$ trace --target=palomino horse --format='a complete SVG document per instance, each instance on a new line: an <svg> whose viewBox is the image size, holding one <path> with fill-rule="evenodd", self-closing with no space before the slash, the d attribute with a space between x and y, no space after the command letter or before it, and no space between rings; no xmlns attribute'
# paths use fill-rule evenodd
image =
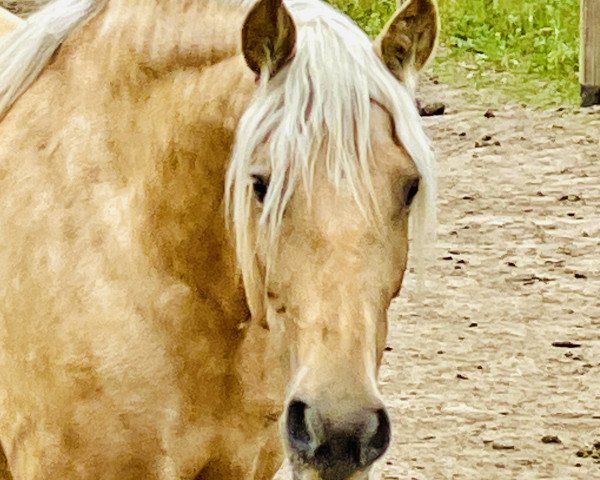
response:
<svg viewBox="0 0 600 480"><path fill-rule="evenodd" d="M410 223L412 245L422 247L433 231L434 159L412 97L414 75L430 57L438 31L434 0L409 0L394 16L374 45L350 19L318 0L260 0L253 6L226 0L55 0L0 40L0 439L14 480L269 479L287 455L296 479L363 480L390 443L390 425L376 382L386 335L388 306L400 288L406 264Z"/></svg>

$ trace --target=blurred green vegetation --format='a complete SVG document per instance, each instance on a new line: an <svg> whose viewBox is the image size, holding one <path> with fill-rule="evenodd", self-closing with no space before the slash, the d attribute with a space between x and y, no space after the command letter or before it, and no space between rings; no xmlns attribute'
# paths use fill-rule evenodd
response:
<svg viewBox="0 0 600 480"><path fill-rule="evenodd" d="M578 65L579 43L579 0L438 0L442 25L440 44L437 57L430 68L431 72L445 82L463 89L467 95L492 102L522 102L533 105L543 106L561 104L578 104L579 98ZM375 36L395 10L396 0L327 0L348 14L370 35Z"/></svg>

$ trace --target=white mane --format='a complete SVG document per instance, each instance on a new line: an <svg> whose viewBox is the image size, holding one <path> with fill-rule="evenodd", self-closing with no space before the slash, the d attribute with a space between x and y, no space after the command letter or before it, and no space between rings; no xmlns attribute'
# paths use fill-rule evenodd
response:
<svg viewBox="0 0 600 480"><path fill-rule="evenodd" d="M286 4L298 28L296 54L289 66L270 81L263 81L239 124L236 141L226 180L227 211L232 217L238 260L252 311L260 309L262 293L255 290L264 280L257 278L256 249L251 212L253 197L251 173L253 153L267 137L270 156L270 181L259 226L272 243L277 240L285 208L296 187L301 183L310 192L318 147L325 147L327 168L331 181L338 187L342 178L347 182L362 213L375 219L377 215L377 196L372 186L369 129L370 98L382 103L393 116L397 135L416 165L422 177L422 183L411 212L411 236L421 260L426 245L435 235L435 168L433 154L412 97L407 88L396 80L376 55L371 41L357 25L340 12L318 0L287 0Z"/></svg>
<svg viewBox="0 0 600 480"><path fill-rule="evenodd" d="M0 38L0 117L1 119L13 103L34 81L60 45L75 28L97 11L107 0L55 0L31 16L14 30Z"/></svg>

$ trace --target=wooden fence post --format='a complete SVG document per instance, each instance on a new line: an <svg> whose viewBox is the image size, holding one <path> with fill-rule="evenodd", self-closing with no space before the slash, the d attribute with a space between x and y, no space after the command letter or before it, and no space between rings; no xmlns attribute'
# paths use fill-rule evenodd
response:
<svg viewBox="0 0 600 480"><path fill-rule="evenodd" d="M24 22L20 18L6 10L0 7L0 36L12 30L18 26L22 22Z"/></svg>
<svg viewBox="0 0 600 480"><path fill-rule="evenodd" d="M580 26L581 32L580 64L581 105L584 107L600 104L600 0L581 0L581 22Z"/></svg>

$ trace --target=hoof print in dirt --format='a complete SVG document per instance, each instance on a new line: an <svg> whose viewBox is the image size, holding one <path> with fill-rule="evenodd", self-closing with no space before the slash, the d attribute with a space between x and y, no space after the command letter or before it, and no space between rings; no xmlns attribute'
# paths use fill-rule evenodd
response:
<svg viewBox="0 0 600 480"><path fill-rule="evenodd" d="M495 450L515 450L515 446L514 445L506 444L495 442L492 443L492 448Z"/></svg>
<svg viewBox="0 0 600 480"><path fill-rule="evenodd" d="M559 201L563 202L566 201L573 202L577 202L581 201L581 197L578 195L570 194L568 195L564 195L559 198Z"/></svg>
<svg viewBox="0 0 600 480"><path fill-rule="evenodd" d="M546 435L541 438L541 442L545 444L561 444L562 442L558 436L554 435Z"/></svg>

